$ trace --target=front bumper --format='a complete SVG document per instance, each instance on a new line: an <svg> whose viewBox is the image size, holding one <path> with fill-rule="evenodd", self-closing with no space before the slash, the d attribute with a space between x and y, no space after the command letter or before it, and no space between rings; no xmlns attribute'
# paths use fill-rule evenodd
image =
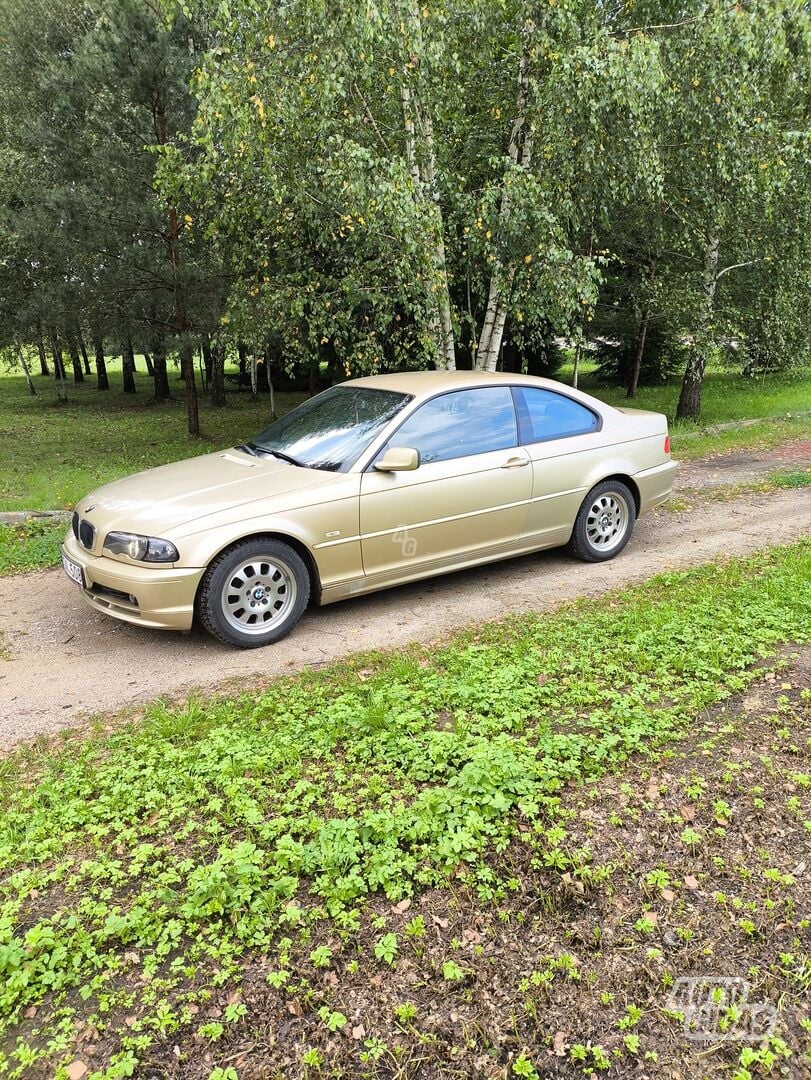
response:
<svg viewBox="0 0 811 1080"><path fill-rule="evenodd" d="M187 630L192 626L196 590L206 568L141 567L118 562L109 558L90 555L70 532L63 545L65 556L83 568L86 588L81 591L85 601L94 609L124 621L149 628Z"/></svg>

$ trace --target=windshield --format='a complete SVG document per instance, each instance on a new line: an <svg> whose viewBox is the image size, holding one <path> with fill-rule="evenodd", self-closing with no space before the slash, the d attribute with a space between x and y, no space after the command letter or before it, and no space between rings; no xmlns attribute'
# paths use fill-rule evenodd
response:
<svg viewBox="0 0 811 1080"><path fill-rule="evenodd" d="M412 397L406 394L358 386L342 385L327 390L299 406L272 424L249 443L248 448L255 453L272 454L293 464L336 471L349 467L377 435Z"/></svg>

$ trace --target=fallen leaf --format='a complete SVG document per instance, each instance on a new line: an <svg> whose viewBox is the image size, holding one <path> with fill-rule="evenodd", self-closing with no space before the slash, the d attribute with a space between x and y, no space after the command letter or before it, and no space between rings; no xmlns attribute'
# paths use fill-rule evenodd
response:
<svg viewBox="0 0 811 1080"><path fill-rule="evenodd" d="M299 1017L303 1016L303 1010L301 1005L297 998L287 1002L287 1010L293 1015Z"/></svg>
<svg viewBox="0 0 811 1080"><path fill-rule="evenodd" d="M681 816L684 821L691 821L695 819L696 815L696 808L691 804L684 804L680 806L680 812Z"/></svg>
<svg viewBox="0 0 811 1080"><path fill-rule="evenodd" d="M449 924L449 919L444 919L434 914L432 914L431 918L436 925L443 929L447 929Z"/></svg>
<svg viewBox="0 0 811 1080"><path fill-rule="evenodd" d="M684 884L686 888L691 889L697 889L699 885L698 879L692 875L687 875L684 879Z"/></svg>
<svg viewBox="0 0 811 1080"><path fill-rule="evenodd" d="M401 914L409 910L412 902L410 898L406 898L391 907L394 913Z"/></svg>
<svg viewBox="0 0 811 1080"><path fill-rule="evenodd" d="M88 1067L83 1061L76 1059L67 1067L66 1074L69 1080L81 1080L88 1072Z"/></svg>
<svg viewBox="0 0 811 1080"><path fill-rule="evenodd" d="M137 1015L129 1015L124 1018L124 1022L126 1026L131 1027L137 1022Z"/></svg>
<svg viewBox="0 0 811 1080"><path fill-rule="evenodd" d="M667 902L672 902L675 898L675 894L672 890L668 889L662 889L661 894L662 898Z"/></svg>
<svg viewBox="0 0 811 1080"><path fill-rule="evenodd" d="M653 925L655 926L658 925L658 913L654 911L645 911L643 914L645 919Z"/></svg>
<svg viewBox="0 0 811 1080"><path fill-rule="evenodd" d="M566 1053L566 1047L565 1034L561 1031L557 1031L553 1039L553 1052L556 1056L563 1057Z"/></svg>
<svg viewBox="0 0 811 1080"><path fill-rule="evenodd" d="M351 1033L354 1040L358 1041L364 1038L366 1033L363 1024L358 1024L352 1028L352 1032Z"/></svg>

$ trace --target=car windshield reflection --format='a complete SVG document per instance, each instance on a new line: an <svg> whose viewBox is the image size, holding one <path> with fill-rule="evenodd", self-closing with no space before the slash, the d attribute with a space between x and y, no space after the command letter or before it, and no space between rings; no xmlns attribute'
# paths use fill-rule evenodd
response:
<svg viewBox="0 0 811 1080"><path fill-rule="evenodd" d="M247 445L254 453L274 455L301 466L335 471L346 470L412 397L408 394L356 386L338 386L330 389L305 402L269 426Z"/></svg>

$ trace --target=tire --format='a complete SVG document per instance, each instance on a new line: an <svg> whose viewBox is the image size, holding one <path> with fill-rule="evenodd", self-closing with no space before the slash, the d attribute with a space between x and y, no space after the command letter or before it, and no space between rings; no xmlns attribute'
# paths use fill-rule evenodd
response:
<svg viewBox="0 0 811 1080"><path fill-rule="evenodd" d="M635 524L636 508L634 497L628 487L620 481L607 480L598 484L590 491L579 510L568 546L570 553L582 561L593 562L607 561L620 553L629 541Z"/></svg>
<svg viewBox="0 0 811 1080"><path fill-rule="evenodd" d="M278 641L293 629L300 619L308 603L311 586L308 570L300 555L286 543L270 538L256 538L240 542L225 550L212 562L202 580L197 599L198 617L207 631L224 643L242 648L258 648Z"/></svg>

